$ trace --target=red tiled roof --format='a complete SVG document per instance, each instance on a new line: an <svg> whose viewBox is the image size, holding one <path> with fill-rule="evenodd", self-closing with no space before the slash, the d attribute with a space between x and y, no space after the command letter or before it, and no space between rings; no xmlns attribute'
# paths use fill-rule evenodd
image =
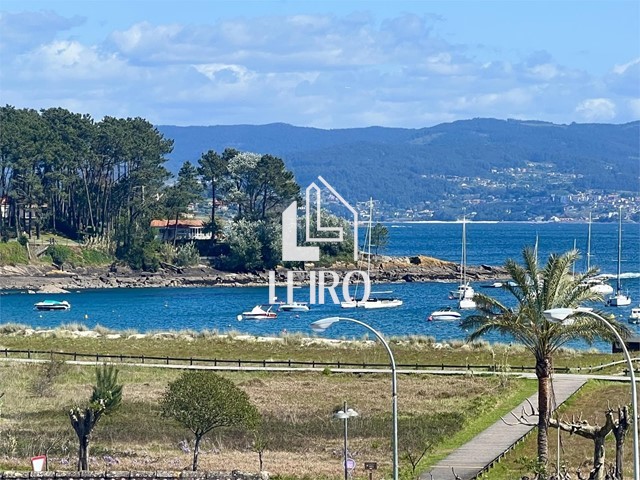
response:
<svg viewBox="0 0 640 480"><path fill-rule="evenodd" d="M178 227L203 227L205 223L201 220L197 219L178 219ZM177 221L173 220L151 220L151 227L160 228L171 227L175 227Z"/></svg>

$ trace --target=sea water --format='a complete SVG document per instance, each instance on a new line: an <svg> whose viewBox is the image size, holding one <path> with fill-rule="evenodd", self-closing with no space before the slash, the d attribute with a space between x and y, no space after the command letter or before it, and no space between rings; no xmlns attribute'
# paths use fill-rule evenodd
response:
<svg viewBox="0 0 640 480"><path fill-rule="evenodd" d="M97 325L119 330L132 329L142 332L191 329L196 330L237 331L245 334L274 336L284 332L314 335L308 324L326 316L348 316L365 322L387 336L429 335L439 341L465 338L468 333L461 329L459 322L426 321L431 312L444 306L456 306L455 302L448 300L448 292L456 287L457 282L427 282L374 285L373 291L391 291L388 295L400 298L405 302L401 307L381 310L344 309L332 304L311 306L311 311L302 313L281 313L273 320L238 320L238 315L268 301L267 287L223 287L112 289L74 291L63 295L46 295L47 299L68 300L73 307L67 311L36 311L32 305L46 297L18 292L4 292L0 297L0 323L15 322L42 328L49 328L72 322L82 323L91 328ZM533 247L537 240L540 264L552 253L562 253L576 246L581 252L586 252L587 224L467 223L467 264L503 265L507 257L520 261L522 249L526 246ZM403 223L389 225L389 246L382 253L393 255L426 255L459 263L461 255L461 223ZM623 224L622 289L632 297L632 306L640 304L640 224ZM615 275L617 267L617 224L613 223L592 224L591 265L600 267L602 272ZM364 338L368 331L353 323L340 322L326 331L323 336L337 338ZM509 306L515 305L513 297L500 289L482 288L487 282L473 283L474 288L497 298ZM629 317L631 307L608 308L601 304L596 307L616 315L623 322ZM295 289L295 301L308 301L308 289ZM496 334L485 337L489 341L511 341ZM575 267L578 272L587 268L584 257ZM607 343L599 342L594 346L602 350L609 350ZM287 296L283 287L275 292L281 299ZM585 348L585 344L573 343L572 347ZM628 325L639 334L640 326ZM463 316L470 315L472 311L463 311ZM615 278L610 281L615 289Z"/></svg>

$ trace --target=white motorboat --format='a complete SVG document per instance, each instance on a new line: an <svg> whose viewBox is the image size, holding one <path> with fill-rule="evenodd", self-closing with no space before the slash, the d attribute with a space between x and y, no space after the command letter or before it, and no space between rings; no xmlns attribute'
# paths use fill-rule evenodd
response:
<svg viewBox="0 0 640 480"><path fill-rule="evenodd" d="M640 324L640 306L636 307L633 307L629 318L629 323L636 324Z"/></svg>
<svg viewBox="0 0 640 480"><path fill-rule="evenodd" d="M45 300L40 302L35 303L34 306L37 310L49 311L62 310L69 310L71 307L70 303L66 301L49 300Z"/></svg>
<svg viewBox="0 0 640 480"><path fill-rule="evenodd" d="M272 311L274 305L256 305L252 310L248 312L244 312L240 315L237 316L237 320L250 319L260 320L265 319L273 319L277 318L277 313Z"/></svg>
<svg viewBox="0 0 640 480"><path fill-rule="evenodd" d="M608 298L606 304L611 307L627 306L631 304L631 299L629 295L622 293L621 280L621 261L622 239L622 209L620 206L619 211L619 218L618 241L618 255L617 270L616 295Z"/></svg>
<svg viewBox="0 0 640 480"><path fill-rule="evenodd" d="M453 309L452 307L448 306L441 308L438 310L432 312L427 319L429 321L453 321L461 319L461 314Z"/></svg>
<svg viewBox="0 0 640 480"><path fill-rule="evenodd" d="M309 305L305 302L293 302L291 303L284 303L279 305L278 310L288 312L308 312L310 309Z"/></svg>
<svg viewBox="0 0 640 480"><path fill-rule="evenodd" d="M466 216L463 216L462 227L462 245L461 268L461 281L456 290L449 291L449 298L452 300L472 299L475 294L474 290L467 281L466 276Z"/></svg>

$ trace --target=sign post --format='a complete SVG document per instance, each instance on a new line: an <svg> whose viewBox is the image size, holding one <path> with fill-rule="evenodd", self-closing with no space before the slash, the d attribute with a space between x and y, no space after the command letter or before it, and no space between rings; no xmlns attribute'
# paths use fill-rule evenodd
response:
<svg viewBox="0 0 640 480"><path fill-rule="evenodd" d="M369 474L369 480L373 480L373 471L378 469L377 468L377 463L375 462L365 462L364 464L364 468Z"/></svg>

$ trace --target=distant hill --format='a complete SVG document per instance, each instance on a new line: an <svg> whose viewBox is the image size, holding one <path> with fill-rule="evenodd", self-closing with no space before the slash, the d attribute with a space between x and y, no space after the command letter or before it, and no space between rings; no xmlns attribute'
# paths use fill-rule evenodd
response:
<svg viewBox="0 0 640 480"><path fill-rule="evenodd" d="M531 169L532 164L545 166L549 172L574 176L572 182L576 190L595 189L638 192L640 188L640 121L620 125L606 124L581 124L559 125L546 122L486 119L472 119L418 129L376 127L327 130L292 126L287 124L216 126L157 126L162 133L176 142L167 167L175 173L186 159L196 163L201 154L210 149L220 152L229 146L242 151L273 154L282 158L303 187L320 174L344 195L356 200L366 200L371 196L396 207L405 207L459 193L457 188L439 175L488 179L497 178L508 169ZM543 176L539 182L549 181Z"/></svg>

